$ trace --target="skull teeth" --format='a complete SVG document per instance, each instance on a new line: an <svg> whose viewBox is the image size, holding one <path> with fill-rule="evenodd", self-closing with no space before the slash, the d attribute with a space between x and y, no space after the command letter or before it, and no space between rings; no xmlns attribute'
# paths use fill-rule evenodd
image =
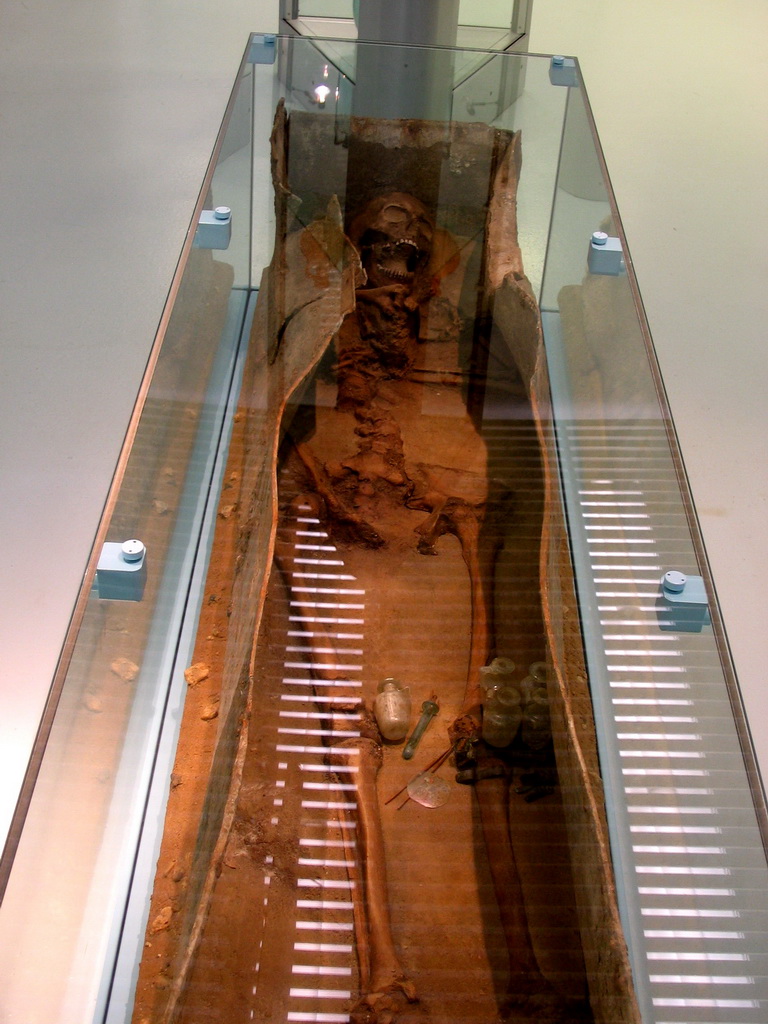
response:
<svg viewBox="0 0 768 1024"><path fill-rule="evenodd" d="M381 273L390 278L399 281L409 281L415 276L411 272L385 266L381 263L377 261L377 270Z"/></svg>

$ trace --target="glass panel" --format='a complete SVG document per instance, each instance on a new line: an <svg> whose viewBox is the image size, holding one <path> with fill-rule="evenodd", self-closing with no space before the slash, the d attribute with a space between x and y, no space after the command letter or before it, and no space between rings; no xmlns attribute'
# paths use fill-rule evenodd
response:
<svg viewBox="0 0 768 1024"><path fill-rule="evenodd" d="M764 813L687 491L624 241L574 62L509 54L424 51L291 37L253 44L202 199L233 210L229 248L191 248L104 526L108 543L139 537L147 546L147 579L142 601L108 601L105 590L89 593L56 690L59 702L0 916L6 957L1 971L8 1019L110 1022L299 1021L563 1021L602 1024L758 1024L765 1019L768 876L760 826Z"/></svg>
<svg viewBox="0 0 768 1024"><path fill-rule="evenodd" d="M216 492L209 498L209 483L224 486L217 454L226 419L228 393L239 364L238 345L249 299L252 78L248 71L235 91L216 166L202 193L202 206L208 210L225 203L232 211L232 241L227 248L226 226L204 225L177 276L172 308L140 402L141 416L127 443L103 537L106 543L95 578L90 575L79 627L66 650L51 699L56 710L5 895L0 920L4 958L3 1006L6 1017L30 1021L101 1020L108 1000L132 999L131 974L112 976L119 943L131 945L131 967L142 946L144 925L125 915L130 884L151 886L155 858L137 859L137 844L146 822L161 814L168 787L168 773L155 774L157 764L172 755L186 691L183 614L200 606L205 568L205 534L216 515ZM121 544L135 537L146 547L144 567L136 573L122 557Z"/></svg>
<svg viewBox="0 0 768 1024"><path fill-rule="evenodd" d="M601 170L582 91L570 89L543 290L542 315L552 387L554 418L594 705L615 867L623 883L619 892L644 1020L756 1021L765 1011L767 987L759 933L768 919L765 858L739 732L731 707L739 698L723 676L723 660L704 603L712 593L700 578L706 571L687 510L687 491L667 411L660 401L654 361L626 265L629 259ZM662 592L659 581L670 571L686 574L693 603L677 604Z"/></svg>
<svg viewBox="0 0 768 1024"><path fill-rule="evenodd" d="M353 4L352 0L301 0L299 7L299 17L340 18L353 19Z"/></svg>
<svg viewBox="0 0 768 1024"><path fill-rule="evenodd" d="M479 5L468 0L461 0L459 8L459 25L492 28L499 28L508 31L512 20L513 4L508 0L491 0ZM352 0L300 0L298 13L299 17L331 19L333 18L354 19L354 5Z"/></svg>
<svg viewBox="0 0 768 1024"><path fill-rule="evenodd" d="M530 0L492 0L481 5L467 0L460 0L456 41L459 49L506 50L513 46L520 48L528 30L530 15ZM293 3L283 0L282 17L295 31L304 36L323 38L331 37L354 41L358 37L359 3L348 0L298 0Z"/></svg>

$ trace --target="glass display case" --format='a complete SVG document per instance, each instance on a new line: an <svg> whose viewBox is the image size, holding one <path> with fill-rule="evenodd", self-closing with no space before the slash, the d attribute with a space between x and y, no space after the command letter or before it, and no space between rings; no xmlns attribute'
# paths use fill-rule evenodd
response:
<svg viewBox="0 0 768 1024"><path fill-rule="evenodd" d="M527 35L530 29L531 0L492 0L481 5L474 4L467 0L458 0L458 31L456 41L460 48L488 50L527 49ZM281 0L281 21L292 30L303 36L327 37L354 40L358 39L359 0Z"/></svg>
<svg viewBox="0 0 768 1024"><path fill-rule="evenodd" d="M669 412L577 62L567 57L413 49L259 34L250 39L190 227L53 686L2 863L3 1019L34 1024L248 1021L666 1024L761 1024L768 1010L768 875L764 798Z"/></svg>

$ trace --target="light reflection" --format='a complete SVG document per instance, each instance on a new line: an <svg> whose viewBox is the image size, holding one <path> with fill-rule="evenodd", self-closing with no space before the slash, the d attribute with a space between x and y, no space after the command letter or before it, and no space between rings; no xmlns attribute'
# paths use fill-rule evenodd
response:
<svg viewBox="0 0 768 1024"><path fill-rule="evenodd" d="M644 544L651 545L655 542L650 539L622 537L618 538L592 537L586 537L587 543L598 544L620 544L625 545ZM637 557L636 553L632 551L632 557ZM655 553L652 557L659 557Z"/></svg>
<svg viewBox="0 0 768 1024"><path fill-rule="evenodd" d="M706 756L703 752L697 751L648 751L620 750L619 752L622 757L635 758L660 758L664 757L672 759L702 759Z"/></svg>
<svg viewBox="0 0 768 1024"><path fill-rule="evenodd" d="M653 983L707 984L719 984L750 985L754 984L754 979L750 977L738 976L680 975L651 975L649 980Z"/></svg>
<svg viewBox="0 0 768 1024"><path fill-rule="evenodd" d="M666 787L624 787L625 793L636 795L714 795L714 789L702 788Z"/></svg>
<svg viewBox="0 0 768 1024"><path fill-rule="evenodd" d="M293 711L279 710L279 717L284 718L313 719L311 720L332 720L335 716L331 712L307 711ZM360 720L362 716L356 713L344 714L345 719L354 720Z"/></svg>
<svg viewBox="0 0 768 1024"><path fill-rule="evenodd" d="M327 1014L292 1012L288 1012L286 1020L290 1024L349 1024L350 1019L349 1014Z"/></svg>
<svg viewBox="0 0 768 1024"><path fill-rule="evenodd" d="M682 657L682 651L671 649L654 649L650 650L646 649L618 648L607 648L605 651L606 656L643 657L651 657L655 658L664 657Z"/></svg>
<svg viewBox="0 0 768 1024"><path fill-rule="evenodd" d="M318 922L314 921L296 920L296 926L297 930L341 931L352 931L354 926L352 922Z"/></svg>
<svg viewBox="0 0 768 1024"><path fill-rule="evenodd" d="M303 608L337 609L344 610L361 610L365 608L365 603L332 602L314 601L307 600L303 599L291 600L289 602L290 607Z"/></svg>
<svg viewBox="0 0 768 1024"><path fill-rule="evenodd" d="M296 899L296 906L301 909L334 910L353 910L354 905L351 901L323 900L310 900Z"/></svg>
<svg viewBox="0 0 768 1024"><path fill-rule="evenodd" d="M686 1007L707 1008L711 1007L722 1008L759 1008L760 1002L753 1000L734 1000L712 999L658 999L654 998L652 1001L654 1006L677 1007Z"/></svg>
<svg viewBox="0 0 768 1024"><path fill-rule="evenodd" d="M328 639L355 640L363 640L363 634L357 633L336 633L326 632L316 633L311 631L299 630L289 630L286 634L290 637L312 638L318 636ZM362 651L350 650L351 654L362 654Z"/></svg>
<svg viewBox="0 0 768 1024"><path fill-rule="evenodd" d="M654 814L690 814L715 815L719 812L716 808L705 807L655 806L630 806L628 809L630 814L641 814L645 813Z"/></svg>
<svg viewBox="0 0 768 1024"><path fill-rule="evenodd" d="M646 620L637 618L639 619L600 619L601 626L633 626L638 627L647 625ZM665 635L669 640L678 641L680 637L670 633ZM660 635L658 639L663 639Z"/></svg>
<svg viewBox="0 0 768 1024"><path fill-rule="evenodd" d="M361 734L359 730L309 729L296 727L292 728L284 727L279 727L277 730L278 734L293 735L316 736L332 736L350 738L359 738Z"/></svg>
<svg viewBox="0 0 768 1024"><path fill-rule="evenodd" d="M354 688L363 686L361 682L348 680L312 680L297 678L284 678L283 683L291 685L315 687L342 687L346 686ZM289 695L282 695L281 699L289 699ZM307 699L300 696L299 699Z"/></svg>
<svg viewBox="0 0 768 1024"><path fill-rule="evenodd" d="M673 776L708 777L711 773L706 769L667 769L645 768L623 768L621 773L625 775L650 776Z"/></svg>
<svg viewBox="0 0 768 1024"><path fill-rule="evenodd" d="M651 952L647 953L647 959L659 961L673 961L677 960L684 961L723 961L727 962L748 961L750 957L746 954L740 953L712 952L698 952L694 953L680 952Z"/></svg>
<svg viewBox="0 0 768 1024"><path fill-rule="evenodd" d="M315 801L307 800L301 802L301 807L308 809L341 810L355 810L357 806L356 802L352 801Z"/></svg>
<svg viewBox="0 0 768 1024"><path fill-rule="evenodd" d="M710 875L715 876L729 876L731 873L730 869L719 867L705 867L673 866L669 865L667 866L644 866L636 867L637 873L644 874Z"/></svg>
<svg viewBox="0 0 768 1024"><path fill-rule="evenodd" d="M289 615L289 621L294 622L301 622L324 623L336 625L364 625L365 620L361 618L344 618L316 616L305 616Z"/></svg>
<svg viewBox="0 0 768 1024"><path fill-rule="evenodd" d="M292 578L311 579L346 581L352 582L356 581L356 577L350 574L336 573L327 573L303 571L292 571L290 574Z"/></svg>
<svg viewBox="0 0 768 1024"><path fill-rule="evenodd" d="M336 648L312 647L292 646L286 646L286 652L291 653L298 653L317 654L315 653L330 654L363 655L363 649L344 648L340 649Z"/></svg>
<svg viewBox="0 0 768 1024"><path fill-rule="evenodd" d="M356 846L354 839L315 839L307 837L299 838L299 846L310 847L321 847L325 846L333 848L341 848L350 850L354 850Z"/></svg>
<svg viewBox="0 0 768 1024"><path fill-rule="evenodd" d="M347 890L355 888L355 882L348 880L314 879L298 878L297 882L298 888L318 888L341 889Z"/></svg>
<svg viewBox="0 0 768 1024"><path fill-rule="evenodd" d="M328 782L330 783L312 782L305 781L301 784L303 789L312 790L337 791L357 791L358 787L352 783Z"/></svg>
<svg viewBox="0 0 768 1024"><path fill-rule="evenodd" d="M612 681L608 684L613 688L636 689L646 690L651 689L655 690L668 689L687 690L691 688L689 683L675 682L651 681L642 682L626 681Z"/></svg>
<svg viewBox="0 0 768 1024"><path fill-rule="evenodd" d="M646 938L664 938L687 939L729 939L736 940L744 938L744 932L728 931L675 930L645 930L644 934Z"/></svg>
<svg viewBox="0 0 768 1024"><path fill-rule="evenodd" d="M661 634L649 633L603 633L603 640L633 640L636 642L639 640L651 640L655 643L677 643L680 637L673 636L668 633Z"/></svg>
<svg viewBox="0 0 768 1024"><path fill-rule="evenodd" d="M624 560L626 556L622 553L618 553L615 551L590 551L590 558L603 557L610 558L618 560L620 564L624 565ZM658 554L655 552L642 552L632 551L632 558L654 558L658 559ZM661 567L658 567L658 571L661 571Z"/></svg>
<svg viewBox="0 0 768 1024"><path fill-rule="evenodd" d="M646 526L636 525L624 525L622 524L614 525L585 524L585 530L595 532L600 531L645 532L650 532L652 528L650 525Z"/></svg>
<svg viewBox="0 0 768 1024"><path fill-rule="evenodd" d="M306 754L322 754L339 752L351 755L359 753L359 750L342 746L315 746L301 745L277 744L275 749L279 752Z"/></svg>
<svg viewBox="0 0 768 1024"><path fill-rule="evenodd" d="M591 512L582 512L582 519L618 519L622 520L639 519L646 520L650 518L647 513ZM603 503L605 506L618 507L618 504L607 503ZM642 507L642 503L636 503L636 507ZM651 526L642 528L650 530ZM583 507L586 504L582 503Z"/></svg>
<svg viewBox="0 0 768 1024"><path fill-rule="evenodd" d="M627 565L624 561L623 556L614 553L615 562L605 564L593 563L591 567L593 571L618 571L622 570L631 571L644 571L656 573L662 573L662 566L654 565ZM655 557L652 553L640 553L632 557ZM668 637L650 637L647 639L668 639ZM592 552L591 557L597 557L599 553ZM611 557L610 553L606 553L605 557Z"/></svg>
<svg viewBox="0 0 768 1024"><path fill-rule="evenodd" d="M716 888L699 888L677 887L672 888L648 887L638 887L638 893L642 895L673 895L692 896L733 897L736 891L732 889Z"/></svg>
<svg viewBox="0 0 768 1024"><path fill-rule="evenodd" d="M698 718L692 717L674 716L670 715L666 716L633 716L615 715L615 722L640 723L674 723L672 722L694 724L698 722Z"/></svg>
<svg viewBox="0 0 768 1024"><path fill-rule="evenodd" d="M684 666L633 666L607 665L609 671L623 672L656 673L685 673L689 670Z"/></svg>
<svg viewBox="0 0 768 1024"><path fill-rule="evenodd" d="M629 827L631 833L653 834L675 834L698 835L721 835L723 830L719 827L701 826L662 826L640 825L633 825Z"/></svg>
<svg viewBox="0 0 768 1024"><path fill-rule="evenodd" d="M644 916L675 917L710 918L737 918L741 916L739 912L731 910L707 909L708 910L696 909L662 908L642 908L640 913Z"/></svg>
<svg viewBox="0 0 768 1024"><path fill-rule="evenodd" d="M652 741L657 740L678 741L702 741L702 736L697 734L675 733L666 733L662 732L656 733L638 733L629 732L625 733L617 733L617 739Z"/></svg>
<svg viewBox="0 0 768 1024"><path fill-rule="evenodd" d="M291 997L300 998L320 998L347 999L351 998L351 991L344 990L306 989L300 988L291 988L289 992ZM316 1020L316 1014L309 1019Z"/></svg>
<svg viewBox="0 0 768 1024"><path fill-rule="evenodd" d="M362 671L362 665L352 664L336 663L292 661L287 661L283 663L285 668L321 669L327 671L353 671L358 672Z"/></svg>
<svg viewBox="0 0 768 1024"><path fill-rule="evenodd" d="M300 857L298 860L298 865L303 866L341 867L342 868L346 868L348 864L347 860L333 859L311 858L304 858Z"/></svg>
<svg viewBox="0 0 768 1024"><path fill-rule="evenodd" d="M338 566L344 567L343 560L324 559L294 556L292 560L294 564L313 565Z"/></svg>
<svg viewBox="0 0 768 1024"><path fill-rule="evenodd" d="M319 943L295 942L293 947L295 951L321 952L342 953L351 953L353 949L352 944L332 943Z"/></svg>
<svg viewBox="0 0 768 1024"><path fill-rule="evenodd" d="M648 706L692 706L694 702L689 699L640 698L612 698L613 705Z"/></svg>

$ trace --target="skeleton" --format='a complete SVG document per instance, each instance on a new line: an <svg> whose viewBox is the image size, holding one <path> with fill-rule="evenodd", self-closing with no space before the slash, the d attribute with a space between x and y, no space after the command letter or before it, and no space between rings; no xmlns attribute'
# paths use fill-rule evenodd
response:
<svg viewBox="0 0 768 1024"><path fill-rule="evenodd" d="M424 556L437 555L441 536L456 536L468 572L472 623L464 699L450 735L460 751L476 750L480 727L480 668L488 662L494 649L489 581L514 499L503 482L486 479L479 436L469 427L457 444L467 465L448 466L412 459L410 447L417 447L420 412L413 402L421 386L414 378L420 353L421 312L439 290L440 277L456 267L457 255L438 232L426 208L412 196L397 192L375 198L351 223L348 235L359 250L368 281L356 291L357 309L345 318L335 340L336 409L309 425L300 418L291 428L284 459L294 483L282 502L284 512L311 509L338 542L362 550L386 548L399 530ZM357 769L356 817L361 855L363 902L358 901L356 925L361 994L351 1016L356 1024L390 1024L406 1002L416 999L415 989L397 959L389 915L386 870L376 780L381 760L381 740L371 715L358 701L322 706L340 730L348 725L350 712L362 717L361 738L347 741L348 753L335 751L334 761ZM508 774L499 758L467 759L462 775L474 781L500 916L509 953L511 993L505 1019L566 1022L584 1019L582 1011L559 996L540 971L529 931L522 888L509 833ZM338 677L327 654L328 641L315 632L309 640L317 666L317 679ZM289 528L276 547L276 559L285 577L289 578ZM338 438L346 427L347 439L341 444L328 438ZM427 514L413 525L416 511Z"/></svg>

